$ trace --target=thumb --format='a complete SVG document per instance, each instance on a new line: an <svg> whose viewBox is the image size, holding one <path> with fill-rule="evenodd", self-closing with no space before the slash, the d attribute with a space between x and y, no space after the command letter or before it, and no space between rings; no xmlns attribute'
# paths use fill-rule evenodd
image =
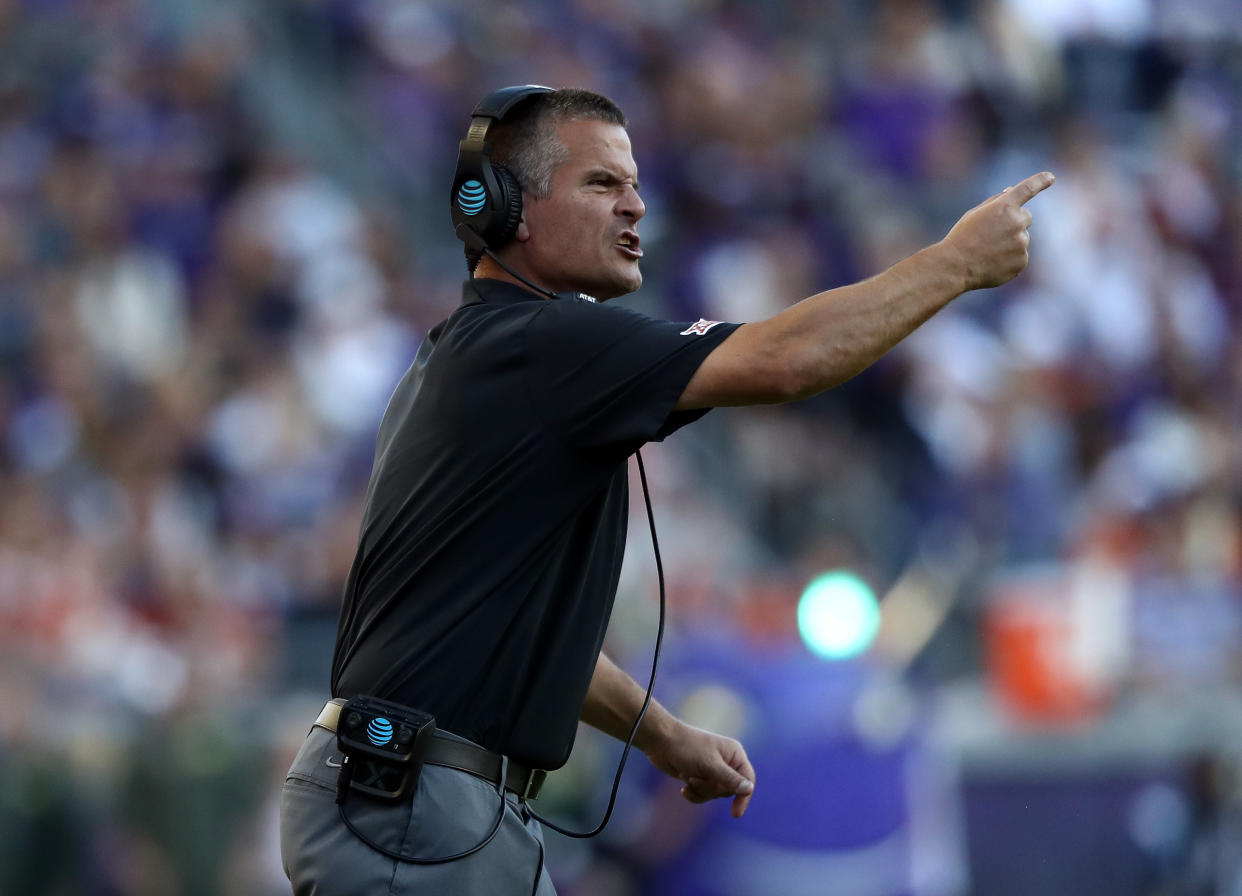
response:
<svg viewBox="0 0 1242 896"><path fill-rule="evenodd" d="M753 791L753 782L743 769L738 768L734 761L723 761L719 764L716 776L719 780L722 792L726 795L746 795Z"/></svg>
<svg viewBox="0 0 1242 896"><path fill-rule="evenodd" d="M715 798L747 795L754 791L754 783L732 768L725 767L705 776L689 776L684 781L683 792L709 799Z"/></svg>

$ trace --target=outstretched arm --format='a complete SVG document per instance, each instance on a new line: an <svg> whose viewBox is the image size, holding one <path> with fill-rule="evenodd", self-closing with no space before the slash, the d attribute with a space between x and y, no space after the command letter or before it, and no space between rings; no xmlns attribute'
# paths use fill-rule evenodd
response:
<svg viewBox="0 0 1242 896"><path fill-rule="evenodd" d="M684 782L681 793L689 801L699 803L722 797L733 797L731 810L734 817L742 817L753 793L755 774L742 745L736 740L691 726L677 719L653 698L633 743L658 769ZM583 721L620 740L627 739L645 697L645 690L606 656L600 653L581 714Z"/></svg>
<svg viewBox="0 0 1242 896"><path fill-rule="evenodd" d="M997 286L1017 276L1027 265L1031 214L1023 205L1054 182L1053 174L1043 171L992 197L964 214L944 239L867 280L814 295L765 320L740 326L706 357L680 397L678 409L774 403L805 398L836 386L865 369L958 295L969 290Z"/></svg>

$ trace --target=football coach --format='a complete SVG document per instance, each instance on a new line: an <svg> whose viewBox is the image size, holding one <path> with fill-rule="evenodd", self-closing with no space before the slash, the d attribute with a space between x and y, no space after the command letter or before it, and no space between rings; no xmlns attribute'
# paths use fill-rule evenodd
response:
<svg viewBox="0 0 1242 896"><path fill-rule="evenodd" d="M431 330L394 393L381 423L355 559L346 584L331 675L332 694L291 766L281 796L282 859L296 895L360 894L554 894L532 805L545 776L567 762L579 719L635 746L694 803L726 798L739 818L756 792L756 774L741 743L679 721L601 652L622 565L628 517L628 459L646 442L662 439L716 407L789 402L821 393L862 371L959 294L1008 282L1027 266L1031 215L1024 204L1054 181L1050 172L1037 173L966 212L943 239L869 279L808 297L766 320L747 323L662 321L607 302L641 287L643 200L624 115L612 101L593 92L528 86L501 89L480 101L461 142L450 211L470 269L459 307Z"/></svg>

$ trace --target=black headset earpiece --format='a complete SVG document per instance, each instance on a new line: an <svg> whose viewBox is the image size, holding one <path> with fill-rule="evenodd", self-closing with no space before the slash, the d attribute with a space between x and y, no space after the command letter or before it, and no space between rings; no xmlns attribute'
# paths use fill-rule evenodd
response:
<svg viewBox="0 0 1242 896"><path fill-rule="evenodd" d="M496 246L504 245L515 236L523 214L523 203L521 187L516 178L506 167L493 164L491 167L499 187L499 200L503 214L497 237Z"/></svg>
<svg viewBox="0 0 1242 896"><path fill-rule="evenodd" d="M519 85L495 91L480 101L474 110L466 138L460 142L458 162L451 193L451 213L455 232L468 248L480 253L487 249L498 249L514 237L520 222L522 211L522 191L516 179L507 169L491 162L491 145L486 141L490 128L518 104L534 95L552 92L551 88L535 85Z"/></svg>

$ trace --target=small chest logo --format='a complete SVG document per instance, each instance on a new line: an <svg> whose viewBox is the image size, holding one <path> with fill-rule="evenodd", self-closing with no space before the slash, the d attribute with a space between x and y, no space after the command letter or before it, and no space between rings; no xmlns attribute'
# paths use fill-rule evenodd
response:
<svg viewBox="0 0 1242 896"><path fill-rule="evenodd" d="M701 335L705 334L713 327L721 323L721 321L710 321L705 319L701 319L683 331L679 335Z"/></svg>

